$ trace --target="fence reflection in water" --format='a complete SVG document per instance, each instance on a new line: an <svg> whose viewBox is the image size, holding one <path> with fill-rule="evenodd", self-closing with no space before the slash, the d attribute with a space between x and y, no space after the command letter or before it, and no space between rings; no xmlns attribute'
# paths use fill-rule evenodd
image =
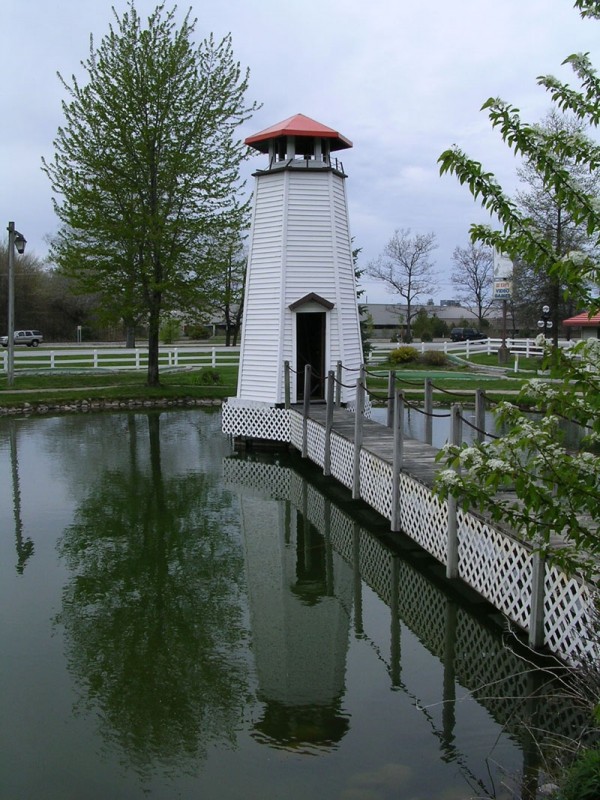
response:
<svg viewBox="0 0 600 800"><path fill-rule="evenodd" d="M520 645L507 646L506 636L468 602L449 595L431 564L419 570L413 558L403 558L402 552L369 531L323 494L322 487L315 485L291 467L245 458L231 457L224 460L224 478L231 487L244 486L286 501L322 533L327 546L350 565L354 576L352 605L355 631L369 641L386 666L391 688L405 692L429 720L432 735L439 741L442 758L456 763L471 786L487 792L481 778L470 769L468 755L456 744L457 706L464 697L457 696L457 687L463 687L523 747L522 796L534 798L542 759L538 745L544 746L544 733L567 738L586 723L584 713L573 705L573 696L564 696L551 671L538 670L516 653ZM431 654L443 663L443 681L438 693L442 700L441 724L431 709L403 677L402 660L402 626L418 638ZM362 618L363 581L376 593L390 609L389 641L381 642L379 632L370 633ZM256 525L251 525L245 532L247 540L256 535Z"/></svg>

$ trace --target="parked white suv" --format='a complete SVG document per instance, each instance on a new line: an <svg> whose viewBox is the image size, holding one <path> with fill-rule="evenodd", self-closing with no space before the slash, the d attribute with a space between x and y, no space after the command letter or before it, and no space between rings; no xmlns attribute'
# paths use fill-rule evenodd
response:
<svg viewBox="0 0 600 800"><path fill-rule="evenodd" d="M41 332L36 330L20 330L14 332L14 344L24 344L29 347L37 347L43 340L43 336ZM4 336L0 338L0 342L4 348L8 346L8 336Z"/></svg>

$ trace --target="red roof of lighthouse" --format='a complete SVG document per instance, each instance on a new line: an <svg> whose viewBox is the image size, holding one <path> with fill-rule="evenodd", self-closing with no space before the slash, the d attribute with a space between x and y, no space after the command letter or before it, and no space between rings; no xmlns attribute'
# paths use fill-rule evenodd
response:
<svg viewBox="0 0 600 800"><path fill-rule="evenodd" d="M296 114L264 130L245 139L246 144L253 147L261 152L268 152L268 142L273 139L282 136L317 137L330 139L330 150L335 151L352 147L352 142L337 131L322 124L302 114Z"/></svg>

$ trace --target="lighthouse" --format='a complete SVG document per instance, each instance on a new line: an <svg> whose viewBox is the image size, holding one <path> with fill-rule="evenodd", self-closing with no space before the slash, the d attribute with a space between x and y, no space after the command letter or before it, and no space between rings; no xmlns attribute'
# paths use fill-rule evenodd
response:
<svg viewBox="0 0 600 800"><path fill-rule="evenodd" d="M246 144L266 156L266 164L254 173L255 186L247 268L237 396L229 401L239 407L278 407L285 402L285 361L289 364L291 403L303 401L305 392L304 375L306 364L311 366L310 400L324 400L326 375L340 362L350 371L343 374L342 403L352 402L355 395L356 372L363 360L346 188L346 175L337 154L353 145L341 133L302 114L297 114L245 139Z"/></svg>

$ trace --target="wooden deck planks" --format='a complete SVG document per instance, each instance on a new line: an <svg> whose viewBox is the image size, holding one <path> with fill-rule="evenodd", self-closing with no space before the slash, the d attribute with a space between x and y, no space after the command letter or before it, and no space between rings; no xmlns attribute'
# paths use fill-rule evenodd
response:
<svg viewBox="0 0 600 800"><path fill-rule="evenodd" d="M431 488L434 483L436 474L440 467L435 460L439 450L433 446L405 437L403 445L403 470L422 483ZM393 429L368 419L363 419L362 447L385 462L392 464L394 455L394 436ZM354 442L355 429L354 416L345 410L335 408L333 419L333 429L335 433L349 441ZM311 406L309 413L311 419L325 427L326 423L326 406Z"/></svg>

